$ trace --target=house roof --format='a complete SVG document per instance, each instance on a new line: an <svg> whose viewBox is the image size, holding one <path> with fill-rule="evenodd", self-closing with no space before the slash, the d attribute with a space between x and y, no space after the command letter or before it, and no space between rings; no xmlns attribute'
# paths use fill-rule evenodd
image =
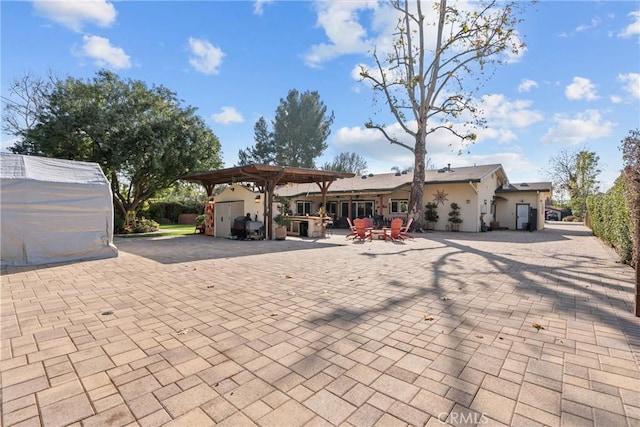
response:
<svg viewBox="0 0 640 427"><path fill-rule="evenodd" d="M533 191L537 191L552 192L552 182L533 182L531 183L511 183L506 186L502 186L496 190L496 193L509 193L514 192Z"/></svg>
<svg viewBox="0 0 640 427"><path fill-rule="evenodd" d="M334 182L331 187L331 193L389 193L402 187L411 185L413 178L413 172L403 174L392 173L378 174L372 174L345 179ZM501 164L490 164L465 167L449 167L437 170L426 170L425 175L425 184L431 184L479 182L487 176L497 172L502 180L506 180L506 176ZM318 186L306 184L299 184L290 186L280 186L275 190L280 196L289 197L304 194L320 194Z"/></svg>

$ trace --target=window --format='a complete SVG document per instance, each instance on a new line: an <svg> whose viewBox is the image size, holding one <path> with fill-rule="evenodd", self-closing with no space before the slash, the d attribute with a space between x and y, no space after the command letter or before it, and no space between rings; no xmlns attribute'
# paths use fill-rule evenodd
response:
<svg viewBox="0 0 640 427"><path fill-rule="evenodd" d="M338 211L338 203L336 202L327 202L327 205L326 214L331 217L337 217Z"/></svg>
<svg viewBox="0 0 640 427"><path fill-rule="evenodd" d="M372 217L374 210L374 201L353 201L351 204L351 218L353 219L357 218ZM349 202L340 202L340 214L345 217L349 216Z"/></svg>
<svg viewBox="0 0 640 427"><path fill-rule="evenodd" d="M304 215L311 214L311 202L309 201L297 201L296 204L296 211L297 215Z"/></svg>
<svg viewBox="0 0 640 427"><path fill-rule="evenodd" d="M372 217L374 208L374 201L356 201L352 203L352 214L353 218L359 218Z"/></svg>
<svg viewBox="0 0 640 427"><path fill-rule="evenodd" d="M390 214L406 214L408 211L408 200L394 200L392 199L390 203Z"/></svg>

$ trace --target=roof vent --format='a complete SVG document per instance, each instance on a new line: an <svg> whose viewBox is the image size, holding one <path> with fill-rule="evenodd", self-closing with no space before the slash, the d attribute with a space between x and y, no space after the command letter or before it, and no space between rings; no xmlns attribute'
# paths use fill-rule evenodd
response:
<svg viewBox="0 0 640 427"><path fill-rule="evenodd" d="M407 174L407 172L408 171L404 170L400 173L403 174Z"/></svg>
<svg viewBox="0 0 640 427"><path fill-rule="evenodd" d="M529 187L529 184L527 183L522 183L521 186L524 187Z"/></svg>
<svg viewBox="0 0 640 427"><path fill-rule="evenodd" d="M399 172L397 172L393 175L397 176L401 176L402 174Z"/></svg>
<svg viewBox="0 0 640 427"><path fill-rule="evenodd" d="M445 173L447 171L446 168L442 168L437 171L439 173Z"/></svg>
<svg viewBox="0 0 640 427"><path fill-rule="evenodd" d="M367 176L372 177L375 175L372 173L371 173Z"/></svg>
<svg viewBox="0 0 640 427"><path fill-rule="evenodd" d="M367 175L363 175L362 174L361 179L367 179Z"/></svg>

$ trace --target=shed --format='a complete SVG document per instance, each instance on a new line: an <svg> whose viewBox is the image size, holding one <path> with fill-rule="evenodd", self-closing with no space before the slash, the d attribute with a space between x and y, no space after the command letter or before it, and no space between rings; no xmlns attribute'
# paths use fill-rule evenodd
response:
<svg viewBox="0 0 640 427"><path fill-rule="evenodd" d="M20 266L105 258L117 256L117 249L113 243L113 203L110 185L98 164L49 158L0 153L0 235L1 241L0 264L4 266Z"/></svg>

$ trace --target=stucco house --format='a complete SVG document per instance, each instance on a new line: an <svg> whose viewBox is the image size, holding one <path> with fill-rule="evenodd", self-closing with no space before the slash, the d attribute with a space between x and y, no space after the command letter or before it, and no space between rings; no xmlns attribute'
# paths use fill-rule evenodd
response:
<svg viewBox="0 0 640 427"><path fill-rule="evenodd" d="M459 231L478 232L488 229L539 230L544 228L545 200L552 197L552 186L550 182L521 183L510 183L501 164L489 164L464 167L453 167L449 165L443 169L426 171L423 200L425 204L431 202L437 204L438 221L435 226L436 230L449 230L448 218L451 202L459 204L462 221ZM342 179L333 182L327 194L326 213L334 218L335 226L346 225L346 218L370 217L377 218L408 217L411 213L408 204L413 173L387 173L383 174L371 174ZM292 184L276 187L275 193L279 196L288 198L294 215L315 215L322 204L321 192L315 184Z"/></svg>

